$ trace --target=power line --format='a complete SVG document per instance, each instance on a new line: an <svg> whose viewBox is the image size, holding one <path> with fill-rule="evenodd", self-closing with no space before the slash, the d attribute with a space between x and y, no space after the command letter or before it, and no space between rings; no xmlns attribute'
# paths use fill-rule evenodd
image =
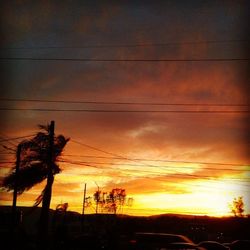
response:
<svg viewBox="0 0 250 250"><path fill-rule="evenodd" d="M20 139L27 138L34 136L36 134L31 134L33 135L29 135L12 138L2 139L1 138L0 143L2 142L16 140Z"/></svg>
<svg viewBox="0 0 250 250"><path fill-rule="evenodd" d="M100 149L91 146L71 139L71 141L86 147L90 148L94 150L96 150L103 153L111 155L117 157L130 161L135 162L139 162L136 160L131 159L127 157L126 157L116 154ZM144 164L151 167L154 165L148 164Z"/></svg>
<svg viewBox="0 0 250 250"><path fill-rule="evenodd" d="M165 103L145 102L117 102L97 101L82 101L62 100L54 100L36 99L16 98L0 98L0 101L15 102L32 102L51 103L59 103L78 104L88 104L107 105L138 105L167 106L231 106L245 106L250 106L247 104L227 104L217 103L219 104L213 103Z"/></svg>
<svg viewBox="0 0 250 250"><path fill-rule="evenodd" d="M112 159L127 160L136 162L146 161L163 162L182 163L195 164L216 165L240 166L246 166L250 165L250 163L231 163L211 162L190 161L170 160L163 159L165 160L154 159L136 158L130 158L123 156L122 156L109 152L103 150L83 143L73 140L71 140L71 141L81 145L98 151L103 153L108 154L115 156L115 157L94 156L84 155L63 155L65 156L84 157L93 158ZM0 142L12 140L16 140L21 138L25 138L30 137L35 135L33 134L31 135L23 136L12 138L1 140ZM207 169L214 170L218 170L239 171L243 171L245 170L233 169L225 168L221 169L215 168L205 168ZM108 163L107 164L118 165L122 165L122 163ZM163 167L165 166L155 165L150 165L148 166L154 167ZM146 164L140 165L134 165L136 166L147 166ZM123 162L123 165L130 165L128 164L124 164ZM102 164L106 164L106 163L99 163ZM182 165L181 169L182 168L184 168ZM190 167L185 167L185 168L189 168ZM168 166L166 167L170 167L172 166ZM179 167L174 167L177 168Z"/></svg>
<svg viewBox="0 0 250 250"><path fill-rule="evenodd" d="M137 172L140 173L147 173L154 174L155 176L172 178L177 178L181 177L186 178L205 179L212 180L218 180L218 178L214 177L215 176L192 174L188 173L184 173L181 171L174 170L172 169L168 169L169 166L162 166L163 167L165 171L166 170L170 172L162 172L150 170L142 169L144 170L136 169L120 168L106 167L104 168L97 165L99 164L103 165L103 163L97 162L83 162L66 160L58 161L60 162L64 162L76 165L81 165L85 166L92 167L104 170L110 170L121 171L132 172L133 174ZM249 184L250 178L240 177L242 178L230 178L230 181L235 181L248 182ZM117 165L115 164L114 164L104 163L106 165ZM161 167L161 166L154 166L157 167Z"/></svg>
<svg viewBox="0 0 250 250"><path fill-rule="evenodd" d="M168 170L173 172L167 173L156 171L148 170L128 169L126 168L120 169L109 167L108 168L106 167L105 169L108 169L124 171L129 171L143 173L150 173L160 177L167 177L166 174L171 174L171 179L173 176L172 177L173 173L176 177L176 178L180 177L187 178L191 177L193 178L213 180L217 180L217 178L212 177L214 176L202 175L198 175L186 173L170 170ZM120 165L118 164L114 164L98 162L84 162L67 160L63 159L65 160L60 160L57 162L67 163L75 165L83 165L88 167L92 167L104 170L102 167L98 166L98 164L116 165ZM240 181L249 180L249 178L230 178L230 180L235 180ZM14 161L1 161L0 164L13 164L16 162ZM170 166L160 166L158 167L162 167L166 168ZM142 166L146 166L144 165L139 165ZM157 167L159 166L154 166Z"/></svg>
<svg viewBox="0 0 250 250"><path fill-rule="evenodd" d="M101 167L91 164L84 163L80 164L79 162L66 161L62 161L60 162L65 162L71 164L83 165L85 166L97 168L99 169ZM166 181L164 180L152 178L152 174L151 177L144 176L142 177L136 177L139 178L145 178L143 179L147 178L151 180L162 181ZM185 185L190 186L194 186L207 187L204 185L188 184ZM191 177L186 175L188 174L181 174L182 178L189 178ZM192 176L192 177L201 179L204 176L199 176L195 175L197 176ZM163 176L158 174L153 177L166 177L168 176ZM214 181L212 180L216 181L218 180L214 179L216 180L209 178L209 180ZM178 176L175 177L178 178L180 177L180 174L178 174ZM186 183L181 183L181 185L183 185ZM110 169L115 170L114 168L110 168ZM10 163L15 163L13 162L7 162ZM125 176L121 176L119 177L123 177ZM208 187L206 188L210 188L212 187ZM7 163L6 161L5 163ZM174 182L173 180L172 182ZM185 176L187 177L184 177Z"/></svg>
<svg viewBox="0 0 250 250"><path fill-rule="evenodd" d="M10 141L7 141L8 144L12 146L16 147L18 146L14 143ZM0 137L1 139L6 137L7 136L2 137L3 136ZM9 137L7 137L7 138L8 138Z"/></svg>
<svg viewBox="0 0 250 250"><path fill-rule="evenodd" d="M148 43L128 44L98 44L92 45L72 46L44 46L16 47L6 47L1 49L5 49L16 50L35 49L79 49L100 48L123 48L144 47L157 47L179 45L190 45L209 44L213 44L234 43L249 43L250 41L245 39L231 39L227 40L212 40L194 41L174 42L154 43Z"/></svg>
<svg viewBox="0 0 250 250"><path fill-rule="evenodd" d="M168 181L174 182L176 182L171 179L186 179L191 181L196 180L207 180L215 183L220 182L219 177L217 178L212 176L200 175L188 174L184 174L179 172L165 173L161 173L153 171L142 170L142 171L138 170L124 169L107 168L103 169L103 168L97 165L81 163L73 162L61 161L64 163L66 163L79 166L79 165L94 168L105 170L115 170L116 172L115 177L119 177L122 178L126 177L130 177L138 179L149 179L157 181L166 181L167 178ZM233 181L243 183L240 185L250 187L250 186L246 184L249 184L249 178L231 178L227 179L223 178L223 181ZM117 174L118 170L122 171L126 171L125 175ZM143 176L136 176L135 173L144 174ZM145 174L150 174L150 176L145 176ZM127 173L132 171L132 174ZM161 179L159 178L163 178L163 180ZM103 177L103 172L102 175Z"/></svg>
<svg viewBox="0 0 250 250"><path fill-rule="evenodd" d="M98 109L58 109L38 108L0 108L0 111L25 111L46 112L78 112L99 113L212 113L223 114L242 113L250 113L250 110L118 110Z"/></svg>
<svg viewBox="0 0 250 250"><path fill-rule="evenodd" d="M203 175L201 175L185 173L178 171L175 169L179 169L183 170L183 168L170 166L164 166L152 165L152 167L156 168L160 168L168 171L172 171L169 173L174 174L172 173L176 174L177 173L181 175L185 175L193 177L205 177L209 178L213 176ZM98 164L103 165L116 165L114 166L121 165L130 165L128 164L120 164L112 163L96 162L92 162L86 161L88 162L82 161L75 161L64 159L63 160L59 160L59 162L64 162L82 165L88 164L88 166L93 166L94 163L94 166L98 166ZM146 169L141 170L133 168L134 169L122 168L118 168L108 167L108 169L118 170L135 171L142 172L146 172L153 173L162 174L162 172L150 170L144 170ZM148 166L144 164L145 165L131 165L135 167L137 166L141 166L148 167ZM239 171L243 172L247 172L244 170L239 170ZM243 177L240 179L246 179L250 180L249 178L243 178ZM164 174L169 174L165 172L164 172ZM97 168L101 168L103 167L99 167ZM219 169L215 169L213 170L217 170ZM107 167L106 168L107 170Z"/></svg>
<svg viewBox="0 0 250 250"><path fill-rule="evenodd" d="M74 161L66 160L62 160L58 162L65 162L73 164L84 165L86 166L99 168L101 168L95 165L93 165L93 162L84 162ZM187 176L199 178L205 177L211 179L211 177L209 176L203 176L191 174L185 174L179 173L178 176L182 175ZM100 163L94 163L95 164L111 164L109 163L102 163L98 162ZM170 166L153 166L156 167L172 167ZM13 162L0 162L3 163L15 163ZM122 170L130 170L131 172L131 169L119 169ZM100 150L103 152L107 153L106 151ZM114 164L113 162L113 165L120 165L118 164ZM133 159L125 158L127 159L131 160ZM89 146L89 147L94 148L94 147ZM175 174L178 173L177 170ZM144 165L139 165L142 166L146 166ZM145 173L145 170L141 171L143 172L144 171ZM113 169L115 168L111 168L109 169ZM158 174L160 173L158 172L156 173ZM99 148L98 151L100 151ZM111 154L110 151L109 154ZM127 165L129 164L124 164ZM152 166L154 165L149 165ZM151 172L152 174L152 171L150 171ZM96 147L95 149L97 149ZM122 157L124 158L126 157ZM136 166L138 166L137 164ZM230 168L229 170L231 170ZM133 169L132 171L134 171ZM86 147L86 144L85 145ZM157 172L154 172L155 173Z"/></svg>
<svg viewBox="0 0 250 250"><path fill-rule="evenodd" d="M106 154L114 156L116 158L130 161L135 162L149 161L161 161L166 162L183 163L189 163L202 164L221 165L238 166L242 164L230 163L224 163L206 162L202 162L196 161L198 162L192 161L186 161L168 160L159 160L135 158L131 158L124 156L119 155L111 152L106 151L96 147L91 146L75 140L73 139L71 139L71 141L80 145L94 150ZM248 163L244 165L250 165ZM152 166L154 165L150 165L148 166Z"/></svg>
<svg viewBox="0 0 250 250"><path fill-rule="evenodd" d="M116 154L115 154L111 152L106 151L96 147L91 146L87 144L85 144L81 142L75 140L71 138L71 141L82 146L87 147L100 152L111 155L116 157L120 157L119 158L131 161L135 161L133 160L129 159L131 158L126 157Z"/></svg>
<svg viewBox="0 0 250 250"><path fill-rule="evenodd" d="M146 167L146 165L144 164L136 164L122 163L108 162L104 162L82 161L78 161L76 162L82 163L107 165L124 166L142 167ZM186 166L176 166L156 165L152 165L152 167L165 169L166 168L168 170L174 169L173 170L179 169L184 170L188 169L192 170L196 170L194 167ZM229 168L220 168L202 167L202 171L204 169L208 170L223 171L241 172L249 172L250 170L239 169ZM62 160L66 161L69 159L64 159ZM196 169L198 170L200 169Z"/></svg>
<svg viewBox="0 0 250 250"><path fill-rule="evenodd" d="M1 143L0 142L0 147L1 145L4 149L14 152L16 152L16 150Z"/></svg>
<svg viewBox="0 0 250 250"><path fill-rule="evenodd" d="M230 163L212 162L208 162L192 161L174 160L161 159L157 159L139 158L130 158L130 159L138 161L164 162L177 163L197 164L213 165L217 165L236 166L249 166L250 164L250 163ZM84 155L80 155L64 154L64 156L82 157L91 158L111 159L116 159L120 160L125 158L122 157L112 157L102 156ZM86 146L87 146L87 144L83 145ZM96 148L95 148L96 150L98 149ZM101 152L103 152L102 149Z"/></svg>
<svg viewBox="0 0 250 250"><path fill-rule="evenodd" d="M122 155L115 154L111 152L106 151L92 146L88 145L78 141L71 139L71 141L76 143L85 147L87 147L100 152L111 155L117 157L127 160L135 162L138 162L138 160L136 161L127 157L121 156ZM147 166L153 167L153 165L147 164L144 165ZM87 165L91 165L93 164L89 164ZM98 168L96 165L94 166ZM192 177L191 174L190 177ZM196 178L198 177L193 177ZM199 176L198 178L200 178Z"/></svg>
<svg viewBox="0 0 250 250"><path fill-rule="evenodd" d="M194 59L196 58L186 59L173 59L175 58L169 59L119 59L104 59L84 58L52 58L46 57L42 58L38 57L0 57L0 60L7 61L36 61L58 61L87 62L216 62L237 61L242 61L242 62L250 60L250 58L200 58Z"/></svg>
<svg viewBox="0 0 250 250"><path fill-rule="evenodd" d="M191 175L178 173L172 173L172 175L159 175L159 173L155 174L150 173L150 176L136 176L136 179L149 179L152 181L156 181L165 182L167 177L168 178L168 182L175 183L177 182L173 180L170 179L181 179L179 178L187 179L187 181L191 181L198 180L206 179L214 183L220 182L221 181L217 178L212 178L208 176L207 177L195 175ZM95 165L91 164L87 164L81 163L81 164L74 162L64 162L66 163L76 165L80 165L99 169L106 170L118 170L113 168L103 169L102 167ZM207 186L203 184L203 185L188 183L177 183L181 185L192 186L198 186L203 187L210 188L212 187ZM126 177L130 177L135 178L135 177L134 173L133 175L127 173L124 177L124 175L116 175L114 176L122 178ZM246 182L249 183L248 181L242 180L227 179L227 180L234 181ZM249 188L249 185L243 183L239 186L241 186ZM124 169L122 169L126 171L128 170ZM131 170L131 171L136 172L136 171ZM228 192L228 189L224 189L227 190ZM103 172L102 175L103 177Z"/></svg>

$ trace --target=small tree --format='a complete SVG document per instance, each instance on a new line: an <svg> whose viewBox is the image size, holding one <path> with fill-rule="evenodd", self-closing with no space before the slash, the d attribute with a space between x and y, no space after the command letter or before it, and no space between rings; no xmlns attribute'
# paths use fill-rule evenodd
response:
<svg viewBox="0 0 250 250"><path fill-rule="evenodd" d="M233 202L229 205L232 213L233 213L235 217L243 217L244 210L244 206L243 197L241 196L237 198L234 198Z"/></svg>
<svg viewBox="0 0 250 250"><path fill-rule="evenodd" d="M115 215L117 213L117 209L120 208L122 208L125 204L126 194L125 189L117 188L113 189L112 190L108 195L106 200L107 206L110 210L111 212L112 210Z"/></svg>
<svg viewBox="0 0 250 250"><path fill-rule="evenodd" d="M120 210L125 206L132 206L133 198L127 198L125 189L118 188L114 188L116 189L113 189L109 192L103 192L99 190L94 193L94 199L98 208L98 204L103 212L114 213L115 215L120 208Z"/></svg>

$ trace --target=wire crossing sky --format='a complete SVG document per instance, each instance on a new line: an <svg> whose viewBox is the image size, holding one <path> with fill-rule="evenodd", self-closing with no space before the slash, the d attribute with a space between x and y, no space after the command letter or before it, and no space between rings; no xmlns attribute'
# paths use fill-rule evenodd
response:
<svg viewBox="0 0 250 250"><path fill-rule="evenodd" d="M217 103L155 103L147 102L149 103L143 102L119 102L91 101L84 101L78 100L80 101L74 100L76 101L68 100L49 100L29 99L24 99L6 98L0 98L0 101L13 102L32 102L51 103L65 103L84 104L88 104L115 105L144 105L169 106L249 106L248 104L244 104L224 103L226 104L221 103L215 104Z"/></svg>
<svg viewBox="0 0 250 250"><path fill-rule="evenodd" d="M5 49L16 50L25 50L52 49L79 49L100 48L120 48L141 47L162 46L167 46L192 45L211 44L215 44L236 43L249 43L250 41L250 40L240 40L234 39L236 40L215 40L199 41L169 42L154 43L126 44L105 44L101 45L101 44L97 45L93 45L75 46L45 46L17 47L5 47L0 49L7 50Z"/></svg>
<svg viewBox="0 0 250 250"><path fill-rule="evenodd" d="M124 59L102 58L98 59L88 58L64 58L34 57L0 57L0 60L9 61L7 60L24 61L62 61L83 62L153 62L204 62L216 62L237 61L249 61L250 59L250 58L189 58L185 59L171 58L166 58L158 59L152 58L148 59L144 58L132 59Z"/></svg>

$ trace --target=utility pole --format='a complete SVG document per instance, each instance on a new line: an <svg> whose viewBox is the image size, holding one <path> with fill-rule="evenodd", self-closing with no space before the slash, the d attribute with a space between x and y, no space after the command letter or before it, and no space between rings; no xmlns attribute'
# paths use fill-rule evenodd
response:
<svg viewBox="0 0 250 250"><path fill-rule="evenodd" d="M85 213L85 208L86 194L86 184L85 182L84 189L83 201L82 216L82 222L81 220L82 224L82 231L84 231L84 221L85 217L84 219Z"/></svg>
<svg viewBox="0 0 250 250"><path fill-rule="evenodd" d="M51 120L51 124L49 126L49 135L48 133L49 139L48 151L47 162L48 166L47 183L44 191L42 205L40 218L39 233L40 238L41 242L40 241L41 245L38 246L42 249L43 249L44 245L48 243L48 239L49 219L49 211L52 192L52 187L54 179L53 172L53 161L54 141L54 136L55 122Z"/></svg>
<svg viewBox="0 0 250 250"><path fill-rule="evenodd" d="M85 182L84 189L84 193L83 200L83 204L82 215L84 216L85 211L85 207L86 193L86 184Z"/></svg>
<svg viewBox="0 0 250 250"><path fill-rule="evenodd" d="M15 184L14 188L13 197L12 214L12 228L13 230L16 225L17 219L16 207L17 199L17 194L19 178L20 159L21 151L21 146L20 143L17 147L16 157L16 161L15 178Z"/></svg>
<svg viewBox="0 0 250 250"><path fill-rule="evenodd" d="M99 187L95 181L95 183L98 189L97 193L96 204L96 215L98 212L98 204L100 199L99 192Z"/></svg>

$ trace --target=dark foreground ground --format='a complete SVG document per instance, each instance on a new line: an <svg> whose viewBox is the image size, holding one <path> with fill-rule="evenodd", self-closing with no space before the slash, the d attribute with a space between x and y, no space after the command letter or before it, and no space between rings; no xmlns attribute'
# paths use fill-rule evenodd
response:
<svg viewBox="0 0 250 250"><path fill-rule="evenodd" d="M0 230L2 241L2 246L9 250L24 249L31 250L42 249L61 250L65 249L69 250L88 249L94 250L105 249L122 249L132 249L131 246L135 232L156 232L185 235L195 243L207 240L216 241L222 243L229 243L238 240L250 240L250 218L237 218L233 217L227 218L216 218L204 216L191 216L165 215L145 217L139 217L122 215L100 214L87 215L83 218L80 214L72 212L60 212L50 211L50 216L49 237L47 238L43 234L38 242L37 224L40 212L39 208L31 210L30 208L18 208L19 214L16 227L11 227L11 218L10 207L0 207Z"/></svg>

